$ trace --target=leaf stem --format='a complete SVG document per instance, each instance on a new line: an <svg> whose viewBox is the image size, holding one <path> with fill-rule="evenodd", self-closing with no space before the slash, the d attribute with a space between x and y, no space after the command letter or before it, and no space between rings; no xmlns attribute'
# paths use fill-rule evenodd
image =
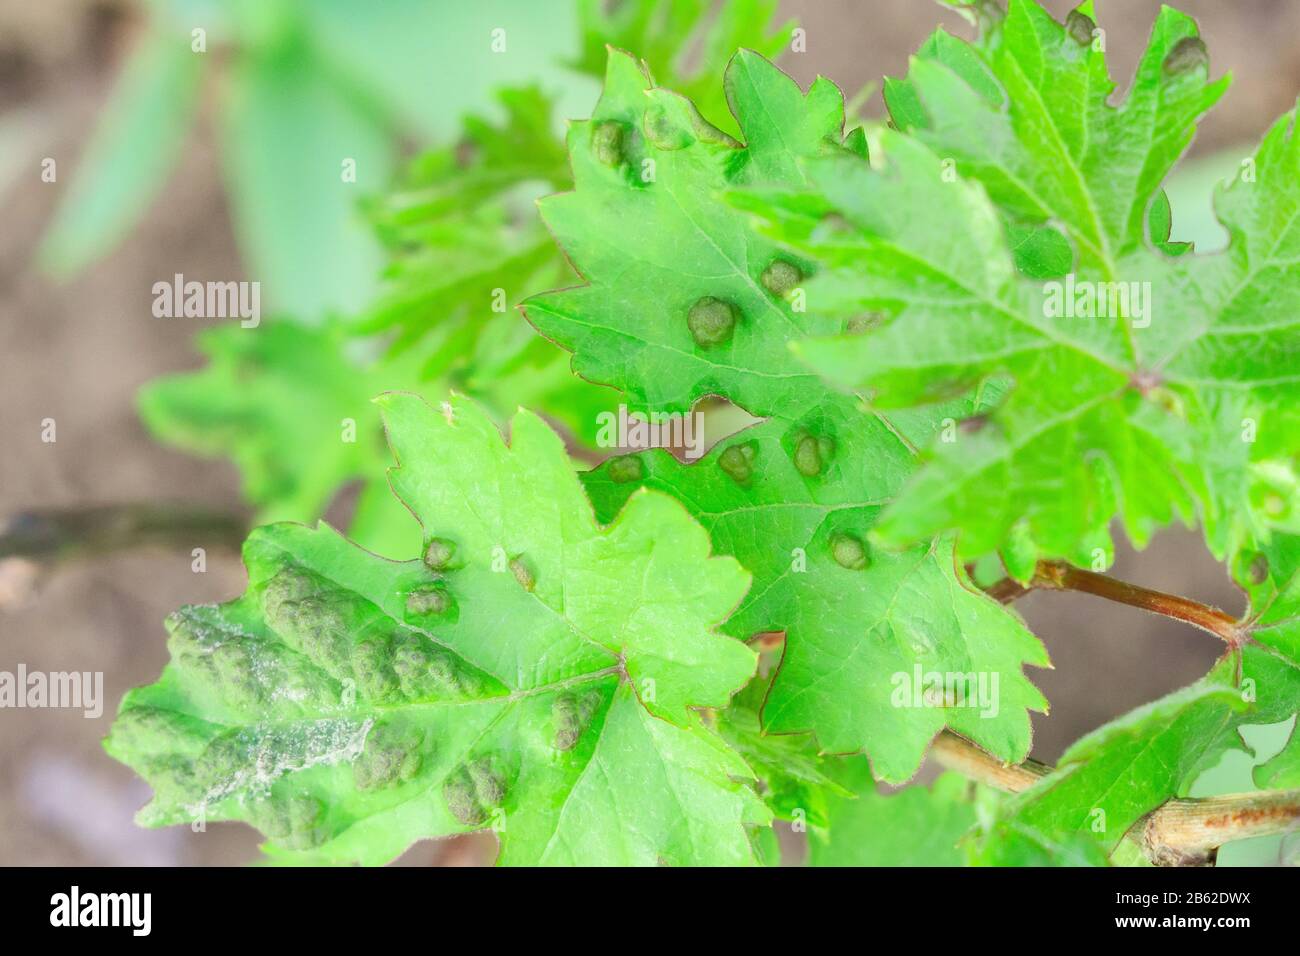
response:
<svg viewBox="0 0 1300 956"><path fill-rule="evenodd" d="M1218 637L1234 649L1243 643L1245 636L1236 620L1223 610L1182 597L1132 584L1109 576L1077 568L1063 561L1040 561L1030 582L1027 586L1010 579L1003 579L986 588L986 593L1003 603L1008 603L1034 590L1068 590L1091 594L1115 602L1139 608L1152 613L1189 623Z"/></svg>
<svg viewBox="0 0 1300 956"><path fill-rule="evenodd" d="M1148 814L1129 831L1127 838L1137 843L1153 864L1161 866L1213 865L1219 847L1228 842L1248 838L1280 835L1300 828L1300 790L1279 790L1201 798L1171 799ZM931 752L941 765L1003 792L1017 793L1031 787L1053 769L1033 760L1009 766L951 731L944 731L933 743Z"/></svg>

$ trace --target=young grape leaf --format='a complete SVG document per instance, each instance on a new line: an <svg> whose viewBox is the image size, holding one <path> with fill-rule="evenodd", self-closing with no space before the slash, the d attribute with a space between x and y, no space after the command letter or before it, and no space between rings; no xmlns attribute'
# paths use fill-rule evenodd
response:
<svg viewBox="0 0 1300 956"><path fill-rule="evenodd" d="M1030 2L1013 4L995 42L971 49L950 38L934 41L896 96L908 136L882 130L872 163L840 154L807 162L811 190L736 197L736 203L769 219L769 231L826 269L807 289L810 309L844 317L871 313L883 318L864 334L808 341L799 348L810 365L841 387L869 392L881 408L919 404L969 387L992 374L1015 382L1005 402L969 438L934 447L925 466L876 529L878 539L904 545L950 527L962 528L962 553L973 557L1012 546L1085 564L1112 549L1107 525L1117 513L1139 545L1159 526L1200 516L1211 548L1222 557L1264 526L1249 502L1258 434L1287 434L1280 411L1300 387L1300 343L1292 300L1297 284L1300 149L1287 116L1270 132L1245 177L1220 193L1218 207L1234 241L1223 256L1170 255L1155 247L1169 232L1144 240L1143 214L1157 199L1159 182L1187 143L1196 116L1215 98L1190 20L1166 9L1134 86L1122 107L1107 106L1104 60ZM1067 229L1077 262L1064 281L1030 284L1005 235L1010 213ZM966 125L981 102L1002 119L976 145ZM1282 450L1287 457L1297 450L1293 433ZM1118 135L1125 149L1104 145Z"/></svg>
<svg viewBox="0 0 1300 956"><path fill-rule="evenodd" d="M914 441L927 439L954 410L981 407L982 396L890 420L868 413L799 370L787 348L790 338L830 328L794 306L806 268L748 227L745 216L718 201L719 194L738 185L801 184L800 159L849 150L841 142L844 113L839 91L821 79L807 93L761 57L742 50L728 68L725 85L745 141L743 148L703 122L684 99L652 86L630 57L611 52L606 89L591 122L572 125L569 138L577 190L543 201L542 213L590 285L529 299L526 313L544 334L573 351L578 373L623 389L636 409L685 412L704 395L720 394L767 420L721 444L696 464L684 467L662 452L613 460L587 478L601 519L610 517L637 487L651 486L679 497L708 529L718 550L733 555L757 576L755 588L725 629L737 637L774 629L788 632L787 651L762 713L766 731L815 731L821 748L842 753L867 748L879 777L899 783L914 774L932 737L946 725L960 728L1009 761L1023 759L1029 749L1028 709L1046 704L1022 673L1023 664L1047 665L1046 654L1017 618L974 589L954 562L951 540L937 539L901 555L871 552L865 541L878 515L914 468ZM918 679L937 673L983 681L1000 703L983 709L964 693L959 702L901 690Z"/></svg>
<svg viewBox="0 0 1300 956"><path fill-rule="evenodd" d="M767 734L763 732L760 712L771 683L771 674L751 681L732 701L729 707L718 714L718 732L751 767L758 781L758 791L777 819L785 820L804 828L827 826L830 818L829 804L836 797L851 797L853 793L830 775L837 760L824 758L818 754L814 739L809 734Z"/></svg>
<svg viewBox="0 0 1300 956"><path fill-rule="evenodd" d="M894 866L951 867L964 865L965 855L957 844L976 824L975 785L956 774L944 773L929 786L914 785L892 794L880 793L864 762L849 757L843 778L855 791L849 795L830 798L830 821L824 832L812 834L809 841L810 861L813 866L829 867Z"/></svg>
<svg viewBox="0 0 1300 956"><path fill-rule="evenodd" d="M1253 543L1242 549L1233 562L1236 580L1249 596L1249 608L1240 626L1242 640L1232 655L1235 683L1253 707L1242 723L1259 724L1277 723L1292 717L1300 706L1300 536L1276 532L1263 544ZM1284 771L1295 750L1294 734L1290 745L1272 761L1256 769L1256 780L1261 786L1285 787L1293 777ZM1223 747L1247 747L1235 729L1222 740Z"/></svg>
<svg viewBox="0 0 1300 956"><path fill-rule="evenodd" d="M1048 850L1052 844L1078 849L1080 835L1090 836L1106 854L1111 853L1137 821L1171 798L1182 795L1213 756L1217 756L1216 742L1248 706L1238 689L1223 682L1231 677L1231 662L1224 661L1204 681L1135 710L1080 739L1062 757L1055 771L1005 803L998 823L982 842L976 856L988 863L1021 855L1026 840ZM997 846L1010 839L1010 848Z"/></svg>
<svg viewBox="0 0 1300 956"><path fill-rule="evenodd" d="M197 109L205 57L193 55L188 40L163 22L151 27L123 71L112 99L79 163L75 178L41 244L39 254L42 265L56 275L68 276L104 253L149 209L151 201L167 180Z"/></svg>
<svg viewBox="0 0 1300 956"><path fill-rule="evenodd" d="M632 0L612 5L600 0L579 0L579 17L582 34L581 56L573 66L598 78L605 72L609 47L630 51L647 63L665 85L689 97L707 120L730 134L736 133L734 120L716 80L735 50L746 47L775 60L791 37L794 20L769 30L779 4L774 0L735 0L717 7L708 0Z"/></svg>
<svg viewBox="0 0 1300 956"><path fill-rule="evenodd" d="M744 218L718 202L718 194L735 184L764 182L775 176L800 182L797 159L838 147L845 117L839 90L822 78L805 94L778 69L747 50L737 54L726 72L726 89L748 143L744 149L702 120L688 101L652 84L632 57L611 50L604 91L591 120L571 124L568 139L576 190L542 200L541 214L589 285L533 297L524 304L528 318L543 334L574 354L573 369L584 378L623 389L637 407L684 412L705 395L722 394L754 415L782 413L790 417L820 401L826 390L788 354L788 339L839 330L791 308L782 298L800 283L800 264L779 259L777 245L750 230Z"/></svg>
<svg viewBox="0 0 1300 956"><path fill-rule="evenodd" d="M632 489L649 486L679 496L708 531L718 552L735 555L755 576L756 585L723 629L739 638L763 631L786 630L787 648L762 712L765 730L780 734L813 729L823 750L840 754L866 749L878 779L902 783L915 773L933 736L948 725L1011 761L1023 760L1030 746L1029 709L1046 710L1046 702L1021 671L1024 664L1050 665L1043 648L1015 617L974 587L954 560L952 540L943 538L903 553L873 550L864 542L879 512L911 465L906 446L879 421L852 410L801 424L771 419L723 442L697 464L684 466L662 450L613 460L588 476L588 487L602 517L615 513ZM798 449L811 423L813 435L830 436L836 452L824 475L811 477L800 470ZM754 468L744 481L736 481L735 449L751 450ZM930 692L936 677L961 689L954 700Z"/></svg>
<svg viewBox="0 0 1300 956"><path fill-rule="evenodd" d="M1198 119L1224 95L1230 80L1208 81L1208 56L1193 19L1167 6L1161 9L1132 84L1120 102L1111 103L1116 86L1109 76L1104 42L1098 42L1091 0L1072 12L1063 25L1033 0L1011 0L1004 17L988 22L974 46L938 30L910 62L906 80L888 79L883 92L896 126L954 162L961 175L982 183L997 206L1016 221L1037 226L1057 225L1070 239L1082 270L1116 276L1120 258L1145 246L1147 214L1166 177L1192 140Z"/></svg>
<svg viewBox="0 0 1300 956"><path fill-rule="evenodd" d="M410 165L397 191L370 204L369 214L389 256L384 290L355 325L361 333L397 331L395 349L409 348L429 334L463 348L474 341L475 329L540 284L563 282L569 274L530 207L538 191L562 188L568 181L564 150L552 131L552 102L535 87L502 89L497 95L505 116L499 123L477 116L467 116L459 143L422 155ZM440 348L429 348L430 374L441 373ZM506 299L494 313L493 291L500 288Z"/></svg>
<svg viewBox="0 0 1300 956"><path fill-rule="evenodd" d="M427 536L422 560L396 564L361 550L325 526L272 525L255 531L246 545L248 592L226 605L183 609L169 620L171 661L158 683L128 693L106 747L155 786L155 799L140 815L146 825L165 825L199 818L247 820L269 836L272 851L290 861L383 863L417 839L492 827L502 839L501 862L520 864L731 864L756 862L748 828L770 823L770 814L751 788L753 773L694 708L722 708L755 671L755 654L742 644L712 632L742 597L749 578L732 558L710 557L707 536L674 500L652 492L639 493L610 525L598 526L558 437L530 412L516 415L508 447L485 412L459 397L435 410L413 395L389 394L379 399L399 466L390 474L394 490L423 523Z"/></svg>
<svg viewBox="0 0 1300 956"><path fill-rule="evenodd" d="M137 401L142 419L159 440L208 457L230 456L243 474L244 495L257 509L257 522L304 521L317 518L347 482L364 482L354 535L363 546L388 554L414 556L420 543L416 527L388 493L383 471L389 460L372 397L385 387L415 384L416 376L412 361L358 362L348 355L344 333L337 327L311 328L281 319L250 329L228 326L209 329L198 338L210 364L200 371L163 377L144 386Z"/></svg>

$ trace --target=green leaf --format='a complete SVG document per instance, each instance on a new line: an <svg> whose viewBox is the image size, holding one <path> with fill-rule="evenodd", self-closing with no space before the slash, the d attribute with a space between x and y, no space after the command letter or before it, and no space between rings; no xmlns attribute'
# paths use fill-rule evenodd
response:
<svg viewBox="0 0 1300 956"><path fill-rule="evenodd" d="M644 60L663 84L692 100L706 119L731 135L736 132L735 122L716 79L737 49L749 49L775 59L790 40L793 21L775 29L768 29L778 7L776 0L734 0L717 8L708 0L633 0L611 5L600 0L579 0L579 17L582 34L581 54L574 67L598 78L605 74L609 47L624 49Z"/></svg>
<svg viewBox="0 0 1300 956"><path fill-rule="evenodd" d="M363 362L350 357L338 327L315 329L280 319L248 329L231 326L211 328L199 336L199 348L211 360L203 370L159 378L142 389L138 398L139 412L152 433L163 442L206 457L231 457L242 473L244 497L257 508L257 522L315 520L349 481L363 481L361 525L353 529L360 544L389 555L416 555L421 540L413 523L388 492L384 472L389 460L372 396L384 388L416 381L412 364Z"/></svg>
<svg viewBox="0 0 1300 956"><path fill-rule="evenodd" d="M1108 855L1143 816L1187 789L1215 752L1215 742L1247 707L1238 689L1221 682L1232 670L1221 665L1207 680L1137 709L1085 736L1068 749L1052 773L1004 804L999 823L981 846L978 856L1001 865L1024 865L1025 841L1056 856L1053 845L1078 850L1081 836L1089 837ZM1012 841L1007 849L996 846L1003 839Z"/></svg>
<svg viewBox="0 0 1300 956"><path fill-rule="evenodd" d="M770 676L753 680L718 716L718 732L752 769L758 781L758 790L776 818L796 824L800 833L808 827L825 827L830 819L830 805L836 797L852 797L852 792L830 775L839 761L823 759L818 753L814 739L808 734L767 734L762 729L760 711L771 684Z"/></svg>
<svg viewBox="0 0 1300 956"><path fill-rule="evenodd" d="M844 155L809 161L810 188L738 196L736 203L767 218L769 232L824 268L807 290L810 309L830 319L874 312L883 318L863 335L810 340L798 349L811 366L840 387L870 394L881 409L925 403L997 375L1015 382L1004 403L961 440L932 447L925 466L878 526L876 538L897 547L957 526L963 554L975 557L1006 546L1014 531L1039 554L1085 564L1111 549L1108 526L1116 515L1139 546L1170 521L1200 519L1213 553L1223 557L1266 525L1249 500L1253 473L1265 460L1254 435L1288 435L1281 410L1297 394L1295 291L1300 234L1290 226L1300 203L1300 153L1287 116L1269 134L1254 161L1255 179L1238 181L1219 195L1219 211L1234 240L1224 256L1167 255L1159 211L1161 182L1189 140L1196 117L1218 97L1222 84L1207 85L1189 19L1165 9L1133 87L1119 107L1110 106L1104 60L1030 2L1018 2L992 39L957 56L951 37L913 63L907 88L926 109L923 123L899 92L908 136L880 130L872 164ZM1064 281L1030 284L1023 275L1045 266L1039 256L1028 262L1008 221L1059 226L1074 246L1075 266ZM1298 449L1293 433L1279 451L1287 458ZM1144 229L1151 206L1155 233L1148 242Z"/></svg>
<svg viewBox="0 0 1300 956"><path fill-rule="evenodd" d="M726 83L749 143L742 151L721 132L700 121L687 102L666 90L654 89L633 58L611 51L605 89L591 121L571 124L568 140L577 191L543 199L541 214L590 286L536 296L526 302L527 317L547 336L575 354L573 370L586 379L622 388L638 407L685 412L704 395L722 393L754 415L799 411L820 399L825 392L788 352L788 338L837 330L794 311L766 288L761 277L777 258L777 246L748 229L745 218L717 202L718 193L734 185L795 174L799 157L818 153L842 134L843 106L839 92L827 81L816 82L805 97L791 80L751 52L740 51L728 69ZM702 331L692 335L690 313L697 306L706 311L710 299L732 317L730 338L709 343ZM600 145L608 130L622 130L616 151Z"/></svg>
<svg viewBox="0 0 1300 956"><path fill-rule="evenodd" d="M370 205L369 213L388 255L384 290L357 324L359 333L397 331L396 351L409 348L426 336L437 336L428 359L430 374L437 374L451 358L441 358L441 343L472 344L479 328L494 316L494 291L500 289L506 298L497 315L540 284L561 284L571 276L532 210L529 184L542 189L562 187L568 180L563 149L550 132L552 103L535 88L502 90L499 97L508 115L500 126L479 117L467 117L462 141L452 147L425 154L412 163L397 191Z"/></svg>
<svg viewBox="0 0 1300 956"><path fill-rule="evenodd" d="M378 247L359 209L361 197L387 186L393 168L394 148L390 133L367 106L333 83L301 41L293 39L238 60L230 77L222 117L223 162L231 193L235 226L251 278L262 283L263 307L277 311L289 311L303 321L314 322L363 307L371 298L382 263Z"/></svg>
<svg viewBox="0 0 1300 956"><path fill-rule="evenodd" d="M964 854L956 845L976 823L977 816L972 797L973 784L956 774L944 773L929 786L914 785L889 795L878 791L863 763L846 761L858 769L852 796L832 798L829 824L824 833L814 833L809 842L811 864L822 867L900 866L951 867L964 865Z"/></svg>
<svg viewBox="0 0 1300 956"><path fill-rule="evenodd" d="M1294 716L1300 697L1300 538L1276 533L1268 543L1245 548L1233 559L1234 573L1251 602L1238 627L1240 635L1204 681L1126 714L1080 740L1066 752L1055 771L1005 805L996 827L980 842L975 855L982 863L1032 865L1038 854L1046 862L1063 860L1079 852L1080 838L1088 835L1106 854L1114 854L1122 838L1142 816L1174 797L1185 796L1200 774L1217 763L1227 749L1248 748L1240 735L1243 725L1274 724ZM1255 771L1260 786L1292 787L1293 745Z"/></svg>
<svg viewBox="0 0 1300 956"><path fill-rule="evenodd" d="M1293 730L1283 750L1269 760L1254 769L1254 782L1261 788L1287 789L1300 787L1300 740Z"/></svg>
<svg viewBox="0 0 1300 956"><path fill-rule="evenodd" d="M402 126L425 142L445 141L455 135L464 115L490 108L496 87L539 82L562 95L563 116L587 111L594 96L594 84L579 81L560 63L577 49L577 17L573 2L541 5L529 0L495 0L490 4L431 4L424 0L385 0L381 5L357 4L351 0L313 0L293 5L301 11L301 29L321 61L322 72L343 77L367 95L375 107L394 113Z"/></svg>
<svg viewBox="0 0 1300 956"><path fill-rule="evenodd" d="M1046 705L1021 672L1025 663L1047 665L1046 654L1016 618L976 590L955 563L950 539L938 539L902 554L876 553L865 543L879 513L914 469L914 441L927 439L954 410L982 408L983 396L891 420L870 414L800 371L787 346L790 338L829 328L791 305L806 267L749 228L745 215L719 202L719 194L739 185L801 184L800 159L842 150L843 103L836 88L820 80L806 93L758 55L741 51L727 70L726 87L746 142L743 148L702 122L684 99L652 87L631 58L611 53L606 88L592 122L573 124L569 139L577 190L542 201L542 213L590 285L533 298L526 303L527 316L547 336L573 352L576 372L622 389L635 409L684 412L704 395L719 394L768 420L720 444L693 466L680 465L663 451L611 461L587 479L602 519L610 516L642 484L676 495L708 529L718 550L738 558L756 577L756 585L726 630L739 638L759 631L786 630L787 651L763 711L763 727L770 732L814 731L823 750L846 752L867 748L879 778L899 783L914 774L933 735L946 725L958 727L1007 760L1023 760L1029 745L1028 709ZM957 706L892 702L898 684L912 680L916 668L996 683L1001 705L984 713L967 699ZM648 181L638 174L651 162L655 175Z"/></svg>
<svg viewBox="0 0 1300 956"><path fill-rule="evenodd" d="M962 175L980 181L1000 208L1029 223L1059 223L1076 247L1081 270L1114 275L1121 257L1144 246L1147 210L1164 180L1192 139L1197 119L1223 95L1230 81L1208 82L1208 60L1193 19L1168 7L1162 8L1133 82L1117 106L1111 103L1116 84L1110 79L1103 44L1094 43L1092 19L1076 11L1063 26L1033 0L1012 0L1003 19L986 28L974 48L940 30L910 62L908 78L886 87L887 99L897 126L944 156L953 158ZM894 112L895 99L907 109Z"/></svg>
<svg viewBox="0 0 1300 956"><path fill-rule="evenodd" d="M1197 749L1198 768L1192 777L1215 766L1227 751L1242 750L1253 756L1254 750L1243 733L1244 727L1277 724L1293 719L1300 704L1300 536L1276 532L1265 542L1249 541L1230 562L1234 579L1248 597L1248 609L1236 625L1237 637L1206 679L1234 687L1240 706L1216 733L1207 728L1199 739L1189 738L1186 746ZM1285 748L1274 760L1255 768L1256 784L1269 787L1286 787L1289 756Z"/></svg>
<svg viewBox="0 0 1300 956"><path fill-rule="evenodd" d="M382 292L351 327L357 335L391 335L388 354L418 361L422 377L477 397L503 416L520 406L536 408L555 417L586 444L594 442L597 413L611 408L613 395L571 376L565 354L520 322L515 307L532 291L573 282L572 272L538 218L532 202L538 192L568 185L567 156L552 132L551 101L536 88L507 88L498 93L507 118L499 124L477 116L466 118L463 138L456 146L426 154L411 165L398 192L371 205L370 213L389 255Z"/></svg>
<svg viewBox="0 0 1300 956"><path fill-rule="evenodd" d="M155 786L155 798L140 816L150 826L203 818L247 820L267 834L275 855L300 862L386 862L416 839L490 827L502 838L502 863L729 864L755 862L748 827L767 825L771 816L751 788L753 773L694 708L723 707L755 670L754 652L712 631L744 593L749 578L733 559L710 557L707 537L675 501L649 491L636 496L612 524L598 526L558 437L529 412L514 417L509 447L484 412L461 398L434 409L413 395L389 394L380 400L399 465L392 473L393 488L426 528L424 560L396 564L367 553L324 526L273 525L255 531L244 548L250 588L227 605L187 608L170 618L172 660L159 682L127 694L106 747Z"/></svg>
<svg viewBox="0 0 1300 956"><path fill-rule="evenodd" d="M1044 649L1013 616L975 588L954 561L950 539L904 553L875 552L861 545L880 507L872 493L886 497L892 471L906 471L908 460L901 444L890 458L883 434L850 432L854 419L821 418L816 433L834 435L836 462L825 483L809 481L794 461L808 427L771 420L724 442L696 465L681 465L663 451L613 460L588 476L588 487L601 515L612 514L633 488L650 487L678 495L707 528L718 551L736 555L755 575L756 584L725 628L740 638L760 631L786 630L787 650L762 712L765 729L776 734L813 729L824 751L851 752L866 748L877 777L894 783L908 780L918 767L932 737L946 724L1013 762L1024 759L1031 743L1027 709L1045 710L1046 702L1021 671L1024 663L1049 666ZM759 467L742 483L723 464L735 448L750 448ZM855 486L836 472L874 453L874 485ZM958 693L959 700L926 693L936 678Z"/></svg>
<svg viewBox="0 0 1300 956"><path fill-rule="evenodd" d="M696 465L681 465L664 451L610 461L588 477L588 487L602 517L613 513L634 487L651 487L679 496L708 530L717 550L737 557L755 576L755 587L724 628L738 638L762 631L786 630L787 648L763 710L763 727L774 734L813 730L823 751L842 753L866 749L878 779L903 783L915 773L934 735L948 725L1015 763L1027 756L1031 733L1027 709L1045 710L1046 702L1021 671L1024 663L1048 667L1046 652L1016 618L974 587L956 564L950 539L901 553L873 550L863 544L890 486L910 465L905 448L877 421L879 433L850 431L862 416L853 412L796 425L770 420L723 442ZM836 455L824 481L811 480L798 469L794 453L807 433L832 437ZM742 483L726 467L734 449L752 449L754 470ZM840 474L858 461L872 461L869 480L853 482ZM958 700L926 693L936 679L958 691ZM632 482L624 480L632 463L642 472Z"/></svg>
<svg viewBox="0 0 1300 956"><path fill-rule="evenodd" d="M950 538L902 553L875 550L864 544L875 517L911 464L905 444L881 421L830 406L801 423L769 420L723 442L695 465L683 465L661 450L612 460L587 476L587 485L601 517L613 515L634 489L649 486L678 496L705 526L719 552L734 555L755 575L755 586L724 628L738 638L762 631L786 630L788 647L763 709L763 727L774 734L813 729L823 750L841 753L866 749L879 779L902 783L915 773L934 734L948 725L1012 762L1023 760L1031 745L1027 709L1046 710L1046 701L1022 673L1023 665L1049 666L1047 654L1017 618L975 588L955 561ZM799 449L810 434L829 441L825 472L811 477L799 468ZM957 693L957 699L926 693L935 679ZM736 450L749 450L752 465L740 466ZM870 460L871 468L857 470L852 463Z"/></svg>
<svg viewBox="0 0 1300 956"><path fill-rule="evenodd" d="M1104 850L1087 834L1075 832L1055 833L1049 834L1013 819L1009 821L995 820L988 833L970 850L970 860L973 865L1003 867L1096 867L1108 865L1108 860Z"/></svg>
<svg viewBox="0 0 1300 956"><path fill-rule="evenodd" d="M107 251L141 216L164 183L181 146L196 107L203 57L192 52L188 36L158 26L145 38L128 63L98 127L79 164L75 178L42 242L40 253L43 266L59 275L74 273Z"/></svg>
<svg viewBox="0 0 1300 956"><path fill-rule="evenodd" d="M1242 641L1230 656L1236 686L1251 705L1248 724L1274 724L1292 717L1300 706L1300 536L1277 533L1264 543L1250 543L1233 560L1234 577L1249 597L1249 608L1241 623ZM1274 761L1257 770L1257 781L1277 788L1287 785L1276 781L1286 775L1283 769L1291 758L1286 749ZM1221 742L1225 748L1246 746L1235 729Z"/></svg>

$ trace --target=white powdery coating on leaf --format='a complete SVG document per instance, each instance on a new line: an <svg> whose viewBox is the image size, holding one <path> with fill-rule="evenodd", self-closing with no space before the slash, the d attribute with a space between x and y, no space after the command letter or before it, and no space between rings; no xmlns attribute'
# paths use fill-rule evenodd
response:
<svg viewBox="0 0 1300 956"><path fill-rule="evenodd" d="M249 797L264 797L279 777L320 765L332 765L344 762L351 763L360 755L374 722L372 717L359 724L355 721L336 719L317 720L287 728L279 727L264 731L256 727L240 732L252 760L227 779L209 789L198 803L185 807L189 812L197 814L232 794L239 794L241 801Z"/></svg>

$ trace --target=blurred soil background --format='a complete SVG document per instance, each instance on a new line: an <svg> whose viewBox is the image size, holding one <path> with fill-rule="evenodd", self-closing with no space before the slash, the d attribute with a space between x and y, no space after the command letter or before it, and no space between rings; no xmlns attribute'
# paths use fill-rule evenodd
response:
<svg viewBox="0 0 1300 956"><path fill-rule="evenodd" d="M135 415L136 388L161 374L196 367L193 320L158 320L151 316L151 284L174 274L242 278L210 123L201 120L185 142L181 162L140 224L113 252L68 282L55 283L35 268L33 253L143 20L136 5L105 0L46 0L0 6L0 511L131 501L189 501L232 510L242 509L234 466L191 458L154 444ZM235 557L212 549L206 574L192 573L190 553L155 549L118 554L60 569L21 607L0 609L0 669L104 671L104 714L88 720L77 711L0 709L0 864L236 864L256 859L256 835L241 824L212 824L206 832L139 830L130 819L149 791L131 772L104 756L99 743L125 690L154 679L167 658L161 620L180 604L224 600L243 590L243 570ZM1035 757L1051 762L1072 740L1118 714L1201 677L1217 655L1216 641L1198 631L1081 595L1037 594L1019 605L1050 650L1056 669L1032 674L1054 706L1050 717L1036 717ZM1300 0L1182 0L1179 6L1199 19L1215 73L1232 70L1236 84L1202 126L1194 156L1237 150L1242 158L1275 117L1294 105L1300 81ZM940 21L963 36L966 27L954 14L917 0L789 0L781 13L799 18L807 33L807 51L782 63L804 85L821 72L848 93L905 70L907 56ZM1143 554L1123 553L1115 575L1239 611L1242 600L1193 532L1164 533ZM1126 85L1159 6L1154 0L1101 0L1099 12L1117 80ZM491 861L492 839L422 843L406 854L403 863L454 865ZM40 182L40 158L58 158L59 183ZM57 443L40 442L41 421L57 420ZM1222 776L1241 790L1247 782L1238 766ZM448 82L493 83L493 77L450 78ZM1047 3L1061 18L1072 4ZM878 94L867 110L880 115Z"/></svg>

